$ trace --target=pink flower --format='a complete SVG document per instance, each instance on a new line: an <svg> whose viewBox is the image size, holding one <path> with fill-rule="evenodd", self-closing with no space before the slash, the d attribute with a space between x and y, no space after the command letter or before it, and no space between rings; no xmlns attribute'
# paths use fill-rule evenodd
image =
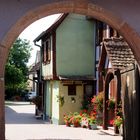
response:
<svg viewBox="0 0 140 140"><path fill-rule="evenodd" d="M94 96L91 100L92 103L95 103L96 102L96 98Z"/></svg>

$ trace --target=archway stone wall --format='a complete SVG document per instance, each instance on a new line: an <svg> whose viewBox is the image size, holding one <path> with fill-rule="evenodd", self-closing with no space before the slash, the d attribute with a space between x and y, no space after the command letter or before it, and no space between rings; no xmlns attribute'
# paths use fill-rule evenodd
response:
<svg viewBox="0 0 140 140"><path fill-rule="evenodd" d="M61 0L57 0L57 2L53 1L47 4L44 4L43 2L43 6L34 7L33 9L28 9L23 13L15 20L14 24L11 25L10 28L3 38L0 38L1 42L1 44L9 48L10 48L13 42L22 31L29 25L35 21L39 19L52 14L68 12L75 13L77 13L91 16L100 20L107 23L119 32L126 40L129 44L138 62L139 64L140 62L140 56L138 52L140 52L140 48L138 44L140 44L140 39L139 34L133 29L135 28L130 27L128 23L124 19L120 18L122 16L117 16L116 14L118 11L116 13L103 8L103 7L100 7L101 4L103 6L103 3L99 2L100 5L98 5L98 2L93 3L93 2L86 0L64 0L66 1Z"/></svg>
<svg viewBox="0 0 140 140"><path fill-rule="evenodd" d="M4 125L5 127L5 106L4 102L5 96L4 91L5 93L4 88L5 90L4 85L4 71L5 71L4 69L6 61L6 59L3 59L8 57L5 55L8 55L8 51L6 47L2 45L0 45L0 138L3 140L4 140L5 129Z"/></svg>

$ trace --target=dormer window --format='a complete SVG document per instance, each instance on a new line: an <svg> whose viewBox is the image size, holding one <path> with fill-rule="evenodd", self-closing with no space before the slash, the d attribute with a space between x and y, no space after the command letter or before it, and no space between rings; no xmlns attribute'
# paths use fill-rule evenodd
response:
<svg viewBox="0 0 140 140"><path fill-rule="evenodd" d="M47 39L47 40L43 42L42 51L42 55L43 63L50 63L51 57L51 46L50 39Z"/></svg>

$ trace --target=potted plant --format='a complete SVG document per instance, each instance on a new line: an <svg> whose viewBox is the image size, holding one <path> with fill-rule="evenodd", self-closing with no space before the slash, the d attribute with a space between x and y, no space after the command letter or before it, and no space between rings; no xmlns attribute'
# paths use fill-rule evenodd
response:
<svg viewBox="0 0 140 140"><path fill-rule="evenodd" d="M123 118L119 116L116 116L115 120L114 118L114 126L117 126L119 130L119 132L122 136L123 129L122 131L123 127Z"/></svg>
<svg viewBox="0 0 140 140"><path fill-rule="evenodd" d="M85 112L80 114L82 116L81 121L81 127L86 128L88 127L89 123L89 115Z"/></svg>
<svg viewBox="0 0 140 140"><path fill-rule="evenodd" d="M123 122L123 121L122 117L118 116L114 119L114 125L118 127L119 128Z"/></svg>
<svg viewBox="0 0 140 140"><path fill-rule="evenodd" d="M101 91L98 95L94 96L91 100L91 104L93 105L94 109L98 110L96 111L101 111L102 113L103 109L103 93Z"/></svg>
<svg viewBox="0 0 140 140"><path fill-rule="evenodd" d="M67 114L69 115L64 115L64 121L66 125L67 126L71 126L72 122L71 121L72 115L73 117L72 113Z"/></svg>
<svg viewBox="0 0 140 140"><path fill-rule="evenodd" d="M42 117L42 96L38 96L34 97L31 101L36 105L35 114L37 116L39 116L39 118Z"/></svg>
<svg viewBox="0 0 140 140"><path fill-rule="evenodd" d="M81 125L81 120L82 116L77 112L74 112L73 115L70 120L73 126L76 127L80 127Z"/></svg>
<svg viewBox="0 0 140 140"><path fill-rule="evenodd" d="M98 129L97 128L96 118L93 116L89 118L89 129L96 130L94 129Z"/></svg>
<svg viewBox="0 0 140 140"><path fill-rule="evenodd" d="M98 121L102 121L103 117L103 92L100 92L98 95L94 96L91 100L91 106L95 111L96 109L97 116L96 114L97 118Z"/></svg>
<svg viewBox="0 0 140 140"><path fill-rule="evenodd" d="M115 99L111 98L110 99L106 101L108 106L107 108L108 110L109 124L111 126L113 126L112 123L109 122L112 120L114 120L115 114Z"/></svg>
<svg viewBox="0 0 140 140"><path fill-rule="evenodd" d="M114 111L115 107L115 99L111 98L107 101L108 105L108 110Z"/></svg>
<svg viewBox="0 0 140 140"><path fill-rule="evenodd" d="M33 98L32 101L40 111L42 107L42 96L37 96Z"/></svg>

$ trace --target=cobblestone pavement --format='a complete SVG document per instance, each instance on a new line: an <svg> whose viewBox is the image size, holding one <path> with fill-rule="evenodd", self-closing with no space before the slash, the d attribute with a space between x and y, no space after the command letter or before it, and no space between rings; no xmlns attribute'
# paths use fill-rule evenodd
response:
<svg viewBox="0 0 140 140"><path fill-rule="evenodd" d="M122 137L120 136L112 136L105 133L100 130L91 130L83 128L79 128L67 127L64 125L58 125L50 124L41 120L36 119L34 115L35 109L34 105L32 105L29 103L24 103L21 102L17 103L13 103L15 104L10 103L10 104L5 106L6 118L6 139L9 140L122 140Z"/></svg>

